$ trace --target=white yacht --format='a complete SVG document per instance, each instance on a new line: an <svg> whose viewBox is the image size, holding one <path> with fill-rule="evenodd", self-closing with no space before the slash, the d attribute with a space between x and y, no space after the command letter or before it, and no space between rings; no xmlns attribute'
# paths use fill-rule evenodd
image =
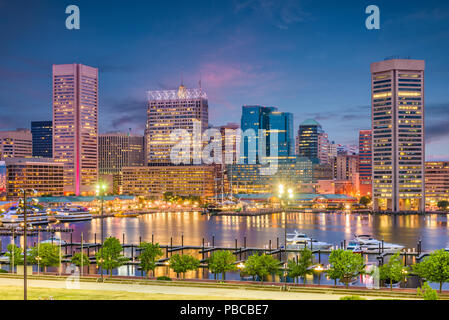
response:
<svg viewBox="0 0 449 320"><path fill-rule="evenodd" d="M351 245L350 247L348 243L347 249L350 250L355 246L353 245L358 245L360 252L369 253L378 253L380 249L381 252L393 253L403 250L404 246L396 244L389 243L380 241L369 235L354 235L354 239L349 242Z"/></svg>
<svg viewBox="0 0 449 320"><path fill-rule="evenodd" d="M327 250L331 249L332 246L333 245L325 242L321 242L315 239L313 239L302 233L298 233L295 229L294 234L287 234L287 249L302 249L306 247L311 250L315 249L322 250Z"/></svg>
<svg viewBox="0 0 449 320"><path fill-rule="evenodd" d="M24 225L24 215L21 209L17 207L11 207L3 216L1 219L2 225L7 226L16 227ZM27 211L27 225L44 225L49 223L49 219L47 213L44 211L39 211L38 209L30 208Z"/></svg>
<svg viewBox="0 0 449 320"><path fill-rule="evenodd" d="M55 219L60 222L72 222L90 220L92 219L92 215L87 208L86 208L79 206L71 206L73 207L66 208L56 213L54 216Z"/></svg>

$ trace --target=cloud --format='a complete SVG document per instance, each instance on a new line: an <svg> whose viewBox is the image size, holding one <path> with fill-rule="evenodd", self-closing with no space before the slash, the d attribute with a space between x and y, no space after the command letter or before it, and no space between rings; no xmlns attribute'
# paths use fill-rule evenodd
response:
<svg viewBox="0 0 449 320"><path fill-rule="evenodd" d="M287 29L290 25L304 21L309 15L309 14L302 9L302 1L294 0L249 0L243 1L239 1L235 1L235 12L238 13L245 11L251 11L262 16L280 29Z"/></svg>
<svg viewBox="0 0 449 320"><path fill-rule="evenodd" d="M142 133L145 127L146 122L147 106L147 102L145 98L138 99L133 97L129 97L119 101L114 102L105 107L104 114L108 114L108 119L104 119L107 121L102 121L102 125L110 131L110 129L115 130L123 130L127 131L129 127L137 130L135 131L140 131Z"/></svg>

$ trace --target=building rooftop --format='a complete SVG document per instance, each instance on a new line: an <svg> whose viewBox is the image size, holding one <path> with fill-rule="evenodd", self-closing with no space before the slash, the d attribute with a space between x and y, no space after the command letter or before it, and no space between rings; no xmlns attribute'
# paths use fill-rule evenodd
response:
<svg viewBox="0 0 449 320"><path fill-rule="evenodd" d="M176 90L170 90L152 91L148 91L148 97L149 101L160 101L171 100L192 99L208 99L207 94L201 88L193 89L188 89L182 85Z"/></svg>
<svg viewBox="0 0 449 320"><path fill-rule="evenodd" d="M300 124L302 125L300 126L321 126L316 120L312 119L308 119L306 120Z"/></svg>

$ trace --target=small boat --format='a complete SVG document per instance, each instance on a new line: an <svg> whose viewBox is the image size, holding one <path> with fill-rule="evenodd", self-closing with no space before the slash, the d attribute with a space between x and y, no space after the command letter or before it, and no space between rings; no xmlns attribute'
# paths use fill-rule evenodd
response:
<svg viewBox="0 0 449 320"><path fill-rule="evenodd" d="M389 243L378 240L373 237L369 235L354 235L354 239L349 242L352 243L356 243L364 253L378 253L379 251L384 252L391 253L395 253L402 250L404 246L396 244Z"/></svg>
<svg viewBox="0 0 449 320"><path fill-rule="evenodd" d="M359 242L355 241L349 241L348 246L347 244L346 250L351 251L354 253L364 253L364 252Z"/></svg>
<svg viewBox="0 0 449 320"><path fill-rule="evenodd" d="M41 244L48 243L58 245L66 245L67 243L66 241L56 237L51 237L51 238L40 242Z"/></svg>
<svg viewBox="0 0 449 320"><path fill-rule="evenodd" d="M126 218L134 218L139 216L139 214L135 213L118 213L113 215L115 216L113 217Z"/></svg>
<svg viewBox="0 0 449 320"><path fill-rule="evenodd" d="M73 206L75 207L70 207L61 211L54 215L54 217L57 221L62 222L74 222L81 221L92 220L92 215L87 208L82 207L78 206Z"/></svg>
<svg viewBox="0 0 449 320"><path fill-rule="evenodd" d="M329 250L332 248L332 244L331 244L313 239L302 233L295 231L294 230L294 234L287 234L287 249L302 249L307 247L308 249L312 250L316 249L317 250Z"/></svg>

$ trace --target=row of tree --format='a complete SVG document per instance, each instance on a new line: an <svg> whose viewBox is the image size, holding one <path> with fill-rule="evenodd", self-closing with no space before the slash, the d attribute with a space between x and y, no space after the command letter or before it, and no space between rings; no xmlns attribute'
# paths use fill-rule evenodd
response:
<svg viewBox="0 0 449 320"><path fill-rule="evenodd" d="M391 288L395 282L403 281L407 277L414 274L427 281L438 283L440 292L444 283L449 281L449 252L442 249L433 252L421 262L410 267L405 265L399 252L392 256L388 261L379 268L379 279L389 283ZM371 273L367 271L363 257L350 251L340 249L332 251L329 257L329 268L325 271L328 277L333 280L336 286L338 281L348 286L357 276ZM270 255L250 255L240 271L242 275L258 278L263 282L270 275L282 275L281 262ZM105 240L103 245L96 254L96 260L97 266L103 268L111 276L112 270L125 264L129 259L123 255L123 248L118 238L110 237ZM32 248L27 252L27 259L30 264L39 264L46 272L47 267L59 267L61 257L60 247L50 243L44 243ZM238 270L235 255L229 251L223 250L214 252L207 261L209 271L214 274L216 280L219 273L224 281L227 272ZM305 248L300 253L297 258L288 261L286 271L288 276L293 279L304 278L304 284L306 275L315 273L313 255L309 249ZM146 273L147 277L154 272L158 261L164 253L158 244L144 242L139 245L140 252L139 263L142 270ZM168 266L176 273L178 278L182 274L185 279L186 272L198 270L201 261L192 256L175 254L168 261ZM22 249L10 243L7 248L7 255L10 259L12 266L23 265L23 254ZM84 253L78 252L73 255L71 262L78 266L86 266L91 263L89 257Z"/></svg>

